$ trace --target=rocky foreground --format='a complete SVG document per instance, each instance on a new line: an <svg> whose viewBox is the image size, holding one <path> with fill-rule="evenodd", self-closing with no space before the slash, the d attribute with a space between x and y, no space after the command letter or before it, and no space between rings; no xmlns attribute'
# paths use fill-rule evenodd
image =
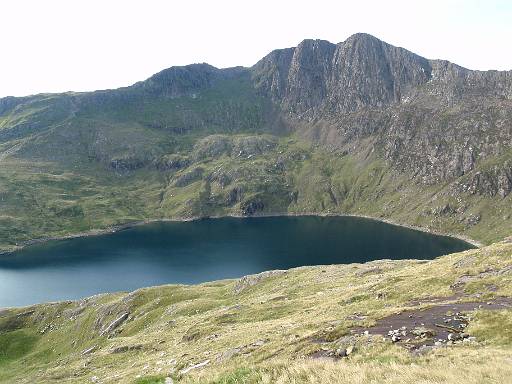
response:
<svg viewBox="0 0 512 384"><path fill-rule="evenodd" d="M235 280L227 280L192 286L172 285L143 289L130 293L106 294L77 301L37 305L18 309L5 309L0 312L0 381L7 383L167 383L178 382L255 383L320 382L439 383L506 383L512 372L512 241L504 241L490 246L441 257L432 261L378 261L365 264L338 265L298 268L286 271L272 271Z"/></svg>

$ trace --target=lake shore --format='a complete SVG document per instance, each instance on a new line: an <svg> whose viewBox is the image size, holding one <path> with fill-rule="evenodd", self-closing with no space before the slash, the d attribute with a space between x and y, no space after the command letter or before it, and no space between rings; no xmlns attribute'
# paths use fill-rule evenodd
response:
<svg viewBox="0 0 512 384"><path fill-rule="evenodd" d="M452 237L466 242L477 248L479 248L485 245L464 235L441 232L422 227L400 223L394 221L390 219L373 217L368 215L355 214L345 213L347 214L329 213L309 213L305 212L299 213L287 213L267 213L248 216L233 214L219 215L204 217L167 218L142 220L116 225L103 229L95 229L87 231L60 236L50 236L26 241L19 244L12 249L6 250L0 250L0 256L12 253L20 250L28 246L56 240L64 240L83 237L99 236L113 233L139 226L153 223L164 222L186 222L205 219L236 218L275 217L351 217L367 219L385 223L396 226L441 236Z"/></svg>

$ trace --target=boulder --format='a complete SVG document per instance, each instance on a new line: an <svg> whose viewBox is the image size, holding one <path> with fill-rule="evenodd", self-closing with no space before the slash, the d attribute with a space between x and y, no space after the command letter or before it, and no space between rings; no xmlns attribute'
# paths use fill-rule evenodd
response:
<svg viewBox="0 0 512 384"><path fill-rule="evenodd" d="M144 349L142 344L138 344L136 345L127 345L116 347L111 350L111 353L116 354L118 353L122 353L130 351L136 351Z"/></svg>
<svg viewBox="0 0 512 384"><path fill-rule="evenodd" d="M84 356L89 354L93 352L97 349L97 345L96 345L94 346L93 346L84 350L81 354Z"/></svg>
<svg viewBox="0 0 512 384"><path fill-rule="evenodd" d="M103 336L110 333L117 328L125 321L126 321L130 313L126 312L125 312L108 325L100 334L100 336Z"/></svg>
<svg viewBox="0 0 512 384"><path fill-rule="evenodd" d="M239 279L235 285L234 291L237 295L247 288L253 286L266 279L270 277L278 276L286 273L286 270L273 270L267 271L257 274L249 275L243 277Z"/></svg>

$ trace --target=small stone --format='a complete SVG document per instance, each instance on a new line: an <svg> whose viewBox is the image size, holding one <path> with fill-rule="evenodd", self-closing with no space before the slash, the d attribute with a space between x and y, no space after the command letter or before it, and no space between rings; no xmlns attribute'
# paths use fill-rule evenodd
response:
<svg viewBox="0 0 512 384"><path fill-rule="evenodd" d="M207 360L202 362L188 367L181 370L179 373L183 375L195 369L201 368L209 364L211 360Z"/></svg>
<svg viewBox="0 0 512 384"><path fill-rule="evenodd" d="M258 347L259 347L265 344L267 342L264 340L258 340L252 344L253 346ZM296 336L297 338L297 335Z"/></svg>
<svg viewBox="0 0 512 384"><path fill-rule="evenodd" d="M395 335L394 334L391 338L392 342L395 342L393 343L400 341L401 339L399 336Z"/></svg>
<svg viewBox="0 0 512 384"><path fill-rule="evenodd" d="M431 337L435 335L435 333L434 331L423 326L419 327L417 327L412 330L411 333L416 336L421 337Z"/></svg>
<svg viewBox="0 0 512 384"><path fill-rule="evenodd" d="M80 353L84 356L89 354L95 351L97 347L96 345L94 346L93 346L81 352L83 353Z"/></svg>

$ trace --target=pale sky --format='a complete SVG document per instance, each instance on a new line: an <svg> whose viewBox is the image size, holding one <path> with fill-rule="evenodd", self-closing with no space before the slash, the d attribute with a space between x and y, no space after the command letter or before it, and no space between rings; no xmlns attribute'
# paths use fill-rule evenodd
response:
<svg viewBox="0 0 512 384"><path fill-rule="evenodd" d="M512 0L435 0L425 1L403 0L356 0L352 1L318 0L303 1L273 0L238 1L220 0L177 0L0 0L0 97L10 95L19 96L44 92L83 91L127 86L170 66L206 62L218 67L251 66L271 50L296 45L305 38L318 38L337 43L358 32L367 32L394 45L401 46L428 58L442 58L472 69L512 70Z"/></svg>

